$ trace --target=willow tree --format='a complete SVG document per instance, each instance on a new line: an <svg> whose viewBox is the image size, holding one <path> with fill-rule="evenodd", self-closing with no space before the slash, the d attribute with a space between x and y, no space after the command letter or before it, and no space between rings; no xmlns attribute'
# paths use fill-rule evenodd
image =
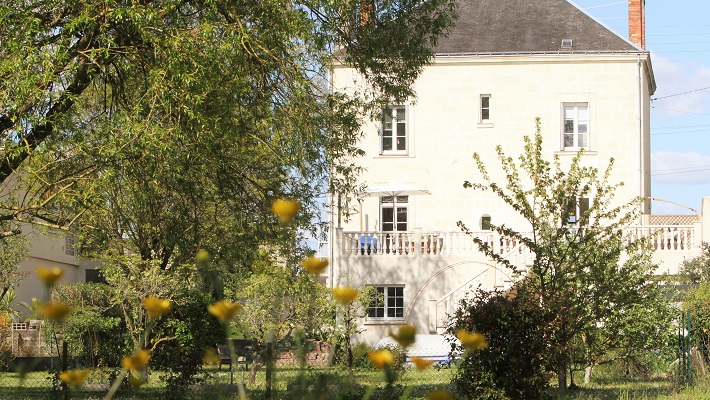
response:
<svg viewBox="0 0 710 400"><path fill-rule="evenodd" d="M356 145L364 115L374 114L381 104L413 97L412 84L432 55L430 51L455 18L454 0L361 1L285 0L251 1L215 0L125 1L111 0L7 0L0 7L0 181L21 180L10 185L20 191L3 196L1 219L43 221L53 227L67 228L76 224L79 210L106 203L106 180L115 178L116 187L126 183L115 171L143 168L143 156L150 163L141 179L147 184L162 185L184 197L201 182L246 219L263 214L271 198L283 195L301 200L308 216L314 213L319 186L344 193L353 188L357 165L348 162L361 153ZM337 61L353 65L368 80L368 91L354 96L332 93L327 84L331 65Z"/></svg>
<svg viewBox="0 0 710 400"><path fill-rule="evenodd" d="M527 222L529 231L518 231L505 225L493 225L492 229L504 237L514 239L528 248L534 255L534 260L524 273L524 287L532 293L541 308L543 335L548 347L550 368L557 371L560 390L567 387L567 372L573 340L588 332L591 327L613 329L617 327L634 325L626 316L637 315L644 308L664 307L654 284L646 279L655 270L648 248L642 240L634 240L626 235L625 228L638 220L641 198L625 200L615 199L616 190L624 183L611 183L613 158L604 170L582 165L583 149L564 167L556 155L551 162L543 156L540 123L537 119L537 134L533 137L525 137L524 150L517 160L506 155L499 145L497 151L502 173L495 176L506 176L505 182L495 182L478 156L474 155L482 180L478 182L466 182L463 186L493 193ZM523 275L519 270L484 241L474 236L481 251L501 265ZM458 224L468 231L463 223Z"/></svg>

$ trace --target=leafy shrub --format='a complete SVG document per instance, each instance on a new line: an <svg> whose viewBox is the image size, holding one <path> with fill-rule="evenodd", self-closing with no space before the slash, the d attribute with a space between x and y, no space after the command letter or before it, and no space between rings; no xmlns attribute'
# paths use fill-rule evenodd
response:
<svg viewBox="0 0 710 400"><path fill-rule="evenodd" d="M548 379L545 369L544 358L546 351L543 339L543 328L539 324L543 319L533 297L526 294L523 287L518 287L516 292L508 293L478 291L472 299L462 300L460 308L454 314L448 330L453 336L460 329L483 334L488 340L488 347L466 356L461 362L452 380L457 390L468 398L485 399L540 399L547 398L545 392L548 387ZM456 356L462 352L461 346L453 343L451 357Z"/></svg>

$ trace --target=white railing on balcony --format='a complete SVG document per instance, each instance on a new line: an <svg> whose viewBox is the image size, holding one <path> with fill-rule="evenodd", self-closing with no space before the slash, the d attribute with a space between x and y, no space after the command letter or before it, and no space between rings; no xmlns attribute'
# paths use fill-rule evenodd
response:
<svg viewBox="0 0 710 400"><path fill-rule="evenodd" d="M416 255L436 257L463 256L478 253L478 248L473 240L473 236L478 237L490 246L496 253L508 258L516 256L527 258L529 251L517 240L503 237L494 232L479 232L468 235L462 232L422 232L418 230L403 232L344 232L337 238L340 256L412 256ZM656 252L682 252L700 248L700 233L696 231L696 226L691 225L685 226L678 225L674 226L636 226L628 227L626 231L630 240L646 238Z"/></svg>

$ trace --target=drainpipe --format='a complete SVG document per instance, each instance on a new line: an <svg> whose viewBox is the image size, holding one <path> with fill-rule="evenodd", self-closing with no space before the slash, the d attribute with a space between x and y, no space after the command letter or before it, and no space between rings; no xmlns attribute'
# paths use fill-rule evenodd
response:
<svg viewBox="0 0 710 400"><path fill-rule="evenodd" d="M646 199L650 195L644 192L645 186L644 184L645 180L644 156L645 152L644 147L643 115L642 100L643 95L642 84L642 67L640 58L640 54L637 54L637 69L638 91L638 123L640 144L639 151L639 177L640 181L639 184L640 194L644 199L641 205L640 225L644 225L644 222Z"/></svg>

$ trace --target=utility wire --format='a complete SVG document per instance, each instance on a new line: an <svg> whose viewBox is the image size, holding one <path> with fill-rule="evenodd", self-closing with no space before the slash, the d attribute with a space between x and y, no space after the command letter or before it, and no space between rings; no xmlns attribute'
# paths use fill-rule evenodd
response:
<svg viewBox="0 0 710 400"><path fill-rule="evenodd" d="M676 172L656 173L652 173L651 176L657 176L668 175L697 172L708 171L710 171L710 167L706 168L703 168L691 170L680 171Z"/></svg>
<svg viewBox="0 0 710 400"><path fill-rule="evenodd" d="M680 110L671 109L659 107L652 106L653 109L663 110L681 113L697 115L710 115L710 113L704 113L692 112Z"/></svg>
<svg viewBox="0 0 710 400"><path fill-rule="evenodd" d="M627 1L622 1L618 2L606 4L594 6L584 8L585 10L598 8L616 5L622 4L626 4L629 2Z"/></svg>
<svg viewBox="0 0 710 400"><path fill-rule="evenodd" d="M675 94L658 97L651 98L651 101L653 101L666 98L674 97L687 94L696 92L704 90L710 89L710 85L709 87L705 87L703 88L697 89Z"/></svg>

